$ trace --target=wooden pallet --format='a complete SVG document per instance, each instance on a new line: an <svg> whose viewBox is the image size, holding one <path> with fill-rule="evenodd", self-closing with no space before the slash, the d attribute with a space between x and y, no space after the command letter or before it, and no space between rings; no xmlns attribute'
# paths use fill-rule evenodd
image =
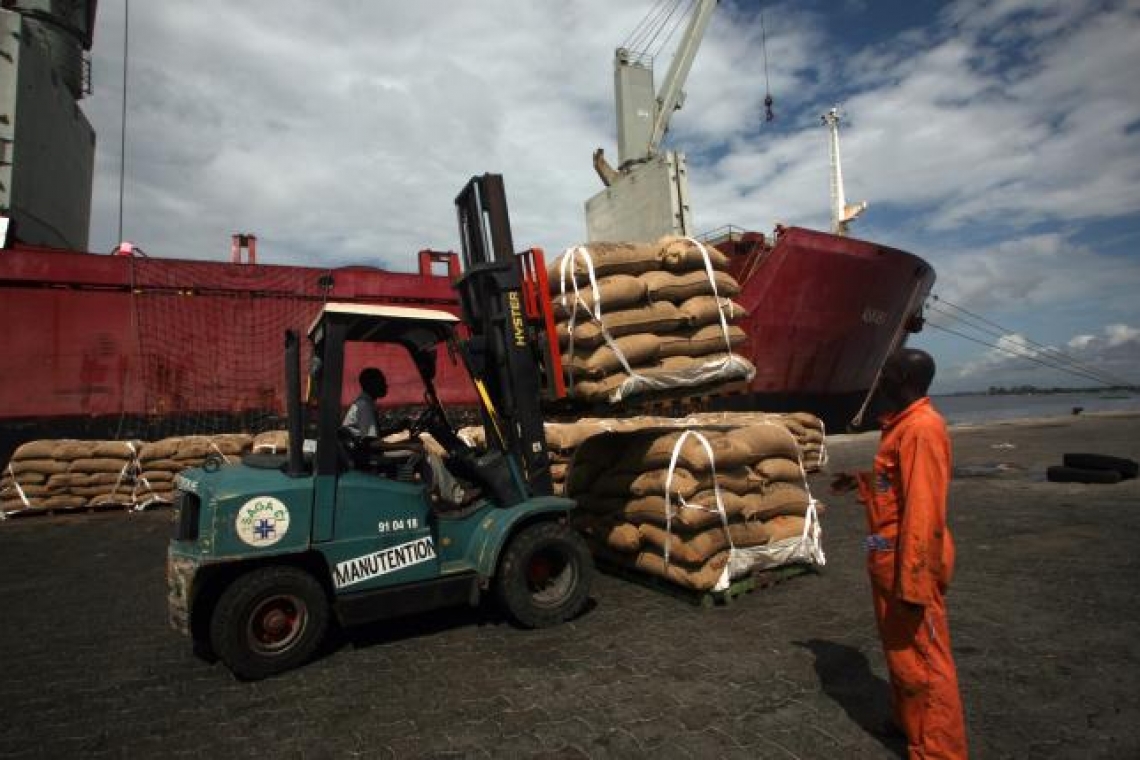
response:
<svg viewBox="0 0 1140 760"><path fill-rule="evenodd" d="M720 591L698 591L682 587L665 579L603 558L595 557L595 563L598 569L607 574L668 595L706 609L718 606L728 606L741 596L776 585L790 578L814 572L814 567L806 564L795 564L755 571L748 575L731 582L727 589Z"/></svg>

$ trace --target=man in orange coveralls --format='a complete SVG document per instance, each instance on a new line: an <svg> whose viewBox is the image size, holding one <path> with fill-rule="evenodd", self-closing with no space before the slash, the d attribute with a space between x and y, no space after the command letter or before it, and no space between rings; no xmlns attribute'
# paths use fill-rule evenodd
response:
<svg viewBox="0 0 1140 760"><path fill-rule="evenodd" d="M934 362L927 353L912 349L900 349L887 359L880 381L880 396L887 411L873 473L859 473L860 498L865 503L868 526L867 553L875 613L889 670L896 724L907 736L909 758L967 758L966 734L955 665L952 656L944 596L952 576L955 553L947 522L947 497L951 471L951 447L944 420L926 395L934 374Z"/></svg>

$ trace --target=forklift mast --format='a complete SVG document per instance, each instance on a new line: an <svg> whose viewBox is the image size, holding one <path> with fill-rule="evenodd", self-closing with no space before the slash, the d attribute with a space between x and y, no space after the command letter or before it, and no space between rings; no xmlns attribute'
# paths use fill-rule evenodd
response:
<svg viewBox="0 0 1140 760"><path fill-rule="evenodd" d="M534 248L517 255L514 251L502 175L486 174L471 179L456 198L456 203L464 271L455 284L469 335L460 350L478 391L488 443L509 457L516 456L532 495L552 495L550 464L543 423L542 404L566 396L543 253Z"/></svg>

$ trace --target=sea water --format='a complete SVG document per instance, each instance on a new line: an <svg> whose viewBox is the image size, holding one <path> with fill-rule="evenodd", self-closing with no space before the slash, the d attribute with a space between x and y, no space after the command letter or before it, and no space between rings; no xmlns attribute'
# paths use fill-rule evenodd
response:
<svg viewBox="0 0 1140 760"><path fill-rule="evenodd" d="M950 424L979 423L998 420L1051 417L1071 415L1079 408L1080 413L1099 412L1140 412L1140 394L1122 392L1118 393L1076 392L1031 394L933 396L933 403Z"/></svg>

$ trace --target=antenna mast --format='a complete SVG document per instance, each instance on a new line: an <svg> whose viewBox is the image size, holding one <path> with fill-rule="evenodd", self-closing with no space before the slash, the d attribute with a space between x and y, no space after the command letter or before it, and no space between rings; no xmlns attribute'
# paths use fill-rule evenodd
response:
<svg viewBox="0 0 1140 760"><path fill-rule="evenodd" d="M831 225L833 234L845 236L848 232L849 223L859 216L867 207L866 201L855 204L847 204L845 194L841 165L838 131L839 123L841 118L838 107L834 107L821 117L821 121L829 130L830 175Z"/></svg>

